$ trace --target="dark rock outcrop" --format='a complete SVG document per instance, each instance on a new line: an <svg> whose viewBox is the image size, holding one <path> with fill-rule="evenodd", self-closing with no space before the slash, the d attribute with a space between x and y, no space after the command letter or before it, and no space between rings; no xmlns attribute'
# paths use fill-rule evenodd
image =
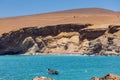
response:
<svg viewBox="0 0 120 80"><path fill-rule="evenodd" d="M108 29L108 33L111 33L112 34L120 30L120 25L110 25Z"/></svg>
<svg viewBox="0 0 120 80"><path fill-rule="evenodd" d="M102 28L104 29L84 29L80 31L81 36L80 37L81 40L88 39L88 40L92 40L97 38L105 34L106 30L107 29Z"/></svg>
<svg viewBox="0 0 120 80"><path fill-rule="evenodd" d="M120 80L120 76L113 74L109 73L111 74L107 74L106 76L98 78L96 77L91 78L91 80Z"/></svg>

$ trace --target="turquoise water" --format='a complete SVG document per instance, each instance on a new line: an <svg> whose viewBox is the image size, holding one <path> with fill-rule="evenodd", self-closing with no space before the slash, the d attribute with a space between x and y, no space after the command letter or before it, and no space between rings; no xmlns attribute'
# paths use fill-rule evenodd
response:
<svg viewBox="0 0 120 80"><path fill-rule="evenodd" d="M90 80L91 77L96 76L102 76L110 72L113 73L120 75L120 57L110 56L107 57L103 56L58 56L52 55L54 56L0 56L0 80L31 80L36 76L44 76L52 78L54 80ZM58 70L61 73L58 75L52 75L47 73L47 68L50 68Z"/></svg>

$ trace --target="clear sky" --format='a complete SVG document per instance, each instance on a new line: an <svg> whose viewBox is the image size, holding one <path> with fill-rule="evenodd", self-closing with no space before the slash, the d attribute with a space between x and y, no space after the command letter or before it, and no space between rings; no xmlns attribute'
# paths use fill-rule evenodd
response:
<svg viewBox="0 0 120 80"><path fill-rule="evenodd" d="M0 0L0 17L7 17L18 16L27 15L36 14L50 12L64 10L79 8L103 8L112 10L116 11L120 11L120 0Z"/></svg>

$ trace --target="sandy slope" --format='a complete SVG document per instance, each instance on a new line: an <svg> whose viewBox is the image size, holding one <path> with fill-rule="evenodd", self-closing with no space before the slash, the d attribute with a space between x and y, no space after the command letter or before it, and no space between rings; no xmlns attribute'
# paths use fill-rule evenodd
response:
<svg viewBox="0 0 120 80"><path fill-rule="evenodd" d="M14 30L25 27L39 26L52 25L60 24L73 23L88 23L95 24L95 25L91 27L93 28L102 27L106 27L106 25L111 24L120 24L120 14L117 12L112 11L104 9L94 8L87 8L83 9L77 9L64 11L58 12L49 13L45 14L40 14L34 15L24 16L18 17L4 18L0 19L0 34L8 32Z"/></svg>

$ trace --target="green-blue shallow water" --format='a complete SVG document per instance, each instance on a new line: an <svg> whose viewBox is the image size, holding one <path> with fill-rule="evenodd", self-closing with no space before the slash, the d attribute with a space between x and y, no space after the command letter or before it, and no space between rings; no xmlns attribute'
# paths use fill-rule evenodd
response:
<svg viewBox="0 0 120 80"><path fill-rule="evenodd" d="M120 57L114 56L106 56L108 57L102 56L63 56L51 55L43 56L45 55L40 56L40 55L38 56L0 56L0 80L31 80L36 76L44 76L52 78L54 80L90 80L91 77L98 76L102 76L108 73L114 73L120 75ZM58 70L61 73L58 75L54 75L48 74L47 69L50 68Z"/></svg>

